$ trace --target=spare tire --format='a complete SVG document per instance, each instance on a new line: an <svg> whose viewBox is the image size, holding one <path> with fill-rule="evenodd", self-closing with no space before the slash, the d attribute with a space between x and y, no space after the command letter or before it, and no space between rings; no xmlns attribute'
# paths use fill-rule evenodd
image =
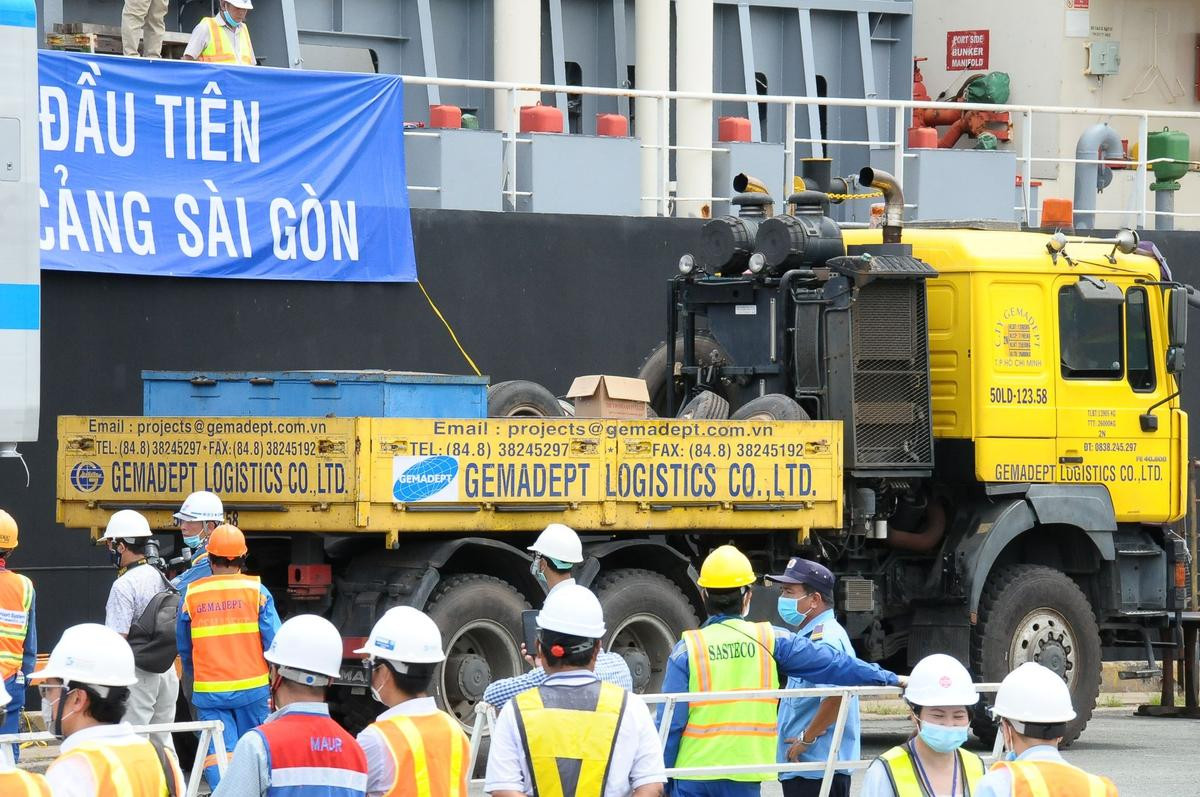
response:
<svg viewBox="0 0 1200 797"><path fill-rule="evenodd" d="M685 399L683 380L679 378L669 378L667 362L667 345L665 341L657 346L642 363L637 376L646 382L651 406L660 417L667 417L668 382L673 386L675 407L679 407ZM727 365L732 363L730 357L715 339L705 334L697 334L694 339L696 358L698 362L705 364ZM682 362L684 341L682 336L676 336L676 362Z"/></svg>
<svg viewBox="0 0 1200 797"><path fill-rule="evenodd" d="M562 417L565 413L556 396L546 388L534 382L525 380L514 380L503 382L490 386L487 393L488 417Z"/></svg>
<svg viewBox="0 0 1200 797"><path fill-rule="evenodd" d="M806 421L811 419L804 409L793 399L783 394L772 393L751 400L740 407L730 416L732 420L791 421Z"/></svg>
<svg viewBox="0 0 1200 797"><path fill-rule="evenodd" d="M678 414L678 418L690 420L724 420L729 418L729 402L724 398L710 391L704 391L685 404Z"/></svg>

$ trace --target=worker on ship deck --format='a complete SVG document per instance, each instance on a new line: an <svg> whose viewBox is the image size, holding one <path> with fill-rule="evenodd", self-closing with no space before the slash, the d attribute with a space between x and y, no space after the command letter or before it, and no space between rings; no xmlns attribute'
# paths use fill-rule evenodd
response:
<svg viewBox="0 0 1200 797"><path fill-rule="evenodd" d="M220 0L220 12L217 16L205 18L194 28L182 59L225 65L255 65L256 61L248 27L245 22L248 12L254 8L251 0Z"/></svg>

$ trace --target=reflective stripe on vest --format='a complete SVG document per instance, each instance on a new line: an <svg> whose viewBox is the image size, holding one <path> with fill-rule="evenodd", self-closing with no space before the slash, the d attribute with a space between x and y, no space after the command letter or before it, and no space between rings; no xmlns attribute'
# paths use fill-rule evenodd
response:
<svg viewBox="0 0 1200 797"><path fill-rule="evenodd" d="M208 41L197 60L210 63L239 63L245 65L255 65L255 60L247 25L243 23L238 26L236 32L232 32L215 17L205 18L209 31ZM235 57L232 35L239 37L239 55Z"/></svg>
<svg viewBox="0 0 1200 797"><path fill-rule="evenodd" d="M628 693L620 687L606 682L594 681L582 686L546 685L520 693L514 699L516 718L533 783L533 793L540 797L602 797Z"/></svg>
<svg viewBox="0 0 1200 797"><path fill-rule="evenodd" d="M193 648L194 691L198 693L235 692L266 686L268 682L268 667L263 655L262 639L259 624L259 613L266 600L261 591L259 578L243 575L222 575L201 578L189 585L184 600L184 609L190 617Z"/></svg>
<svg viewBox="0 0 1200 797"><path fill-rule="evenodd" d="M1117 790L1112 781L1105 777L1096 776L1064 762L1027 760L1022 761L997 762L993 768L1006 768L1011 772L1013 779L1013 797L1117 797Z"/></svg>
<svg viewBox="0 0 1200 797"><path fill-rule="evenodd" d="M364 797L367 784L367 767L365 755L355 739L327 715L298 712L293 712L258 727L254 730L263 740L267 751L270 776L269 797Z"/></svg>
<svg viewBox="0 0 1200 797"><path fill-rule="evenodd" d="M168 794L166 778L157 752L150 742L143 740L132 744L109 745L98 740L93 742L84 742L62 756L51 765L51 770L63 761L76 757L82 758L89 766L96 784L95 797L164 797ZM175 794L182 794L184 788L182 776L172 757L168 757L171 762L172 774L176 787Z"/></svg>
<svg viewBox="0 0 1200 797"><path fill-rule="evenodd" d="M695 701L688 704L688 721L681 738L676 766L682 768L776 763L777 701L769 698L756 699ZM779 683L774 656L774 632L769 623L753 623L734 618L683 633L683 638L688 652L689 692L778 689ZM758 782L776 779L774 772L753 774L690 776L686 779L705 780L717 779Z"/></svg>
<svg viewBox="0 0 1200 797"><path fill-rule="evenodd" d="M469 741L457 720L439 711L431 714L394 716L371 724L383 738L393 764L394 778L383 797L466 797L468 790Z"/></svg>
<svg viewBox="0 0 1200 797"><path fill-rule="evenodd" d="M0 795L7 797L52 797L48 783L43 776L16 769L0 771Z"/></svg>
<svg viewBox="0 0 1200 797"><path fill-rule="evenodd" d="M930 797L919 778L907 745L901 745L888 750L879 757L883 762L896 797ZM958 752L960 769L966 778L964 797L970 797L979 781L985 774L985 765L978 755L960 748Z"/></svg>
<svg viewBox="0 0 1200 797"><path fill-rule="evenodd" d="M31 581L27 577L8 570L0 570L0 680L6 680L16 674L21 668L29 616L34 594L34 589Z"/></svg>

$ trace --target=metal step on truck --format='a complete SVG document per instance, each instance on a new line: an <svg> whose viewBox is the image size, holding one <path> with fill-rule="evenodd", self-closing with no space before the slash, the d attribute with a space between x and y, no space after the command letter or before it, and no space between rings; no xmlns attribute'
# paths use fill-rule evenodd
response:
<svg viewBox="0 0 1200 797"><path fill-rule="evenodd" d="M581 532L587 557L577 576L597 591L605 610L609 647L627 658L640 691L658 687L671 646L702 614L694 567L712 547L734 540L765 572L800 554L824 560L840 575L836 606L861 655L901 667L937 650L957 656L983 681L996 681L1022 661L1038 660L1068 681L1079 714L1067 737L1078 737L1096 704L1102 660L1147 659L1135 676L1149 675L1183 608L1186 547L1174 528L1185 508L1187 418L1178 401L1191 289L1174 281L1157 260L1137 254L1133 232L1109 240L955 225L903 230L901 189L888 175L867 169L858 177L886 194L883 230L843 230L825 214L825 195L801 191L774 217L763 195L738 196L739 216L711 220L670 286L667 338L641 367L656 419L577 418L551 392L531 383L387 372L145 373L144 416L59 418L58 521L96 534L120 507L143 510L171 548L171 514L190 490L213 489L250 540L251 564L289 612L325 613L339 626L351 651L387 607L406 603L429 611L443 631L449 657L436 683L439 699L466 724L489 681L520 672L521 610L542 600L525 548L549 522L566 522ZM358 668L349 665L334 702L352 728L374 713ZM996 731L981 712L974 728L986 740Z"/></svg>

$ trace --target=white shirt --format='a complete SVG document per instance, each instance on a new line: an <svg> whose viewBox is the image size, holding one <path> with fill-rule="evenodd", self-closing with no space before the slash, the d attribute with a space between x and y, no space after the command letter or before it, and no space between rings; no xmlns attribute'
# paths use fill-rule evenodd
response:
<svg viewBox="0 0 1200 797"><path fill-rule="evenodd" d="M207 19L202 19L193 30L185 50L185 54L198 61L201 54L210 41L210 31ZM222 16L219 12L216 17L221 27L231 34L232 48L235 58L240 64L240 56L241 38L238 32L230 28L225 22Z"/></svg>
<svg viewBox="0 0 1200 797"><path fill-rule="evenodd" d="M366 756L368 772L367 797L378 797L388 791L396 775L393 761L384 738L380 731L369 726L356 737ZM439 711L434 697L423 697L409 700L387 709L377 717L377 722L398 716L420 716L433 714Z"/></svg>
<svg viewBox="0 0 1200 797"><path fill-rule="evenodd" d="M73 733L61 743L59 759L52 763L46 774L53 797L94 797L99 790L90 767L83 757L74 757L64 760L65 756L82 743L103 740L105 746L114 747L146 744L146 739L132 732L131 724L122 722L114 725L97 725Z"/></svg>
<svg viewBox="0 0 1200 797"><path fill-rule="evenodd" d="M152 598L167 588L167 581L152 564L141 564L129 569L112 584L106 607L105 626L123 635L128 635L132 623L138 619Z"/></svg>
<svg viewBox="0 0 1200 797"><path fill-rule="evenodd" d="M629 694L617 733L614 749L603 797L623 797L635 789L648 784L667 782L660 740L646 704L637 695ZM511 791L532 794L533 788L515 712L515 703L511 700L499 715L492 736L485 777L484 792ZM574 670L551 675L543 685L583 685L597 680L593 672L585 670Z"/></svg>

